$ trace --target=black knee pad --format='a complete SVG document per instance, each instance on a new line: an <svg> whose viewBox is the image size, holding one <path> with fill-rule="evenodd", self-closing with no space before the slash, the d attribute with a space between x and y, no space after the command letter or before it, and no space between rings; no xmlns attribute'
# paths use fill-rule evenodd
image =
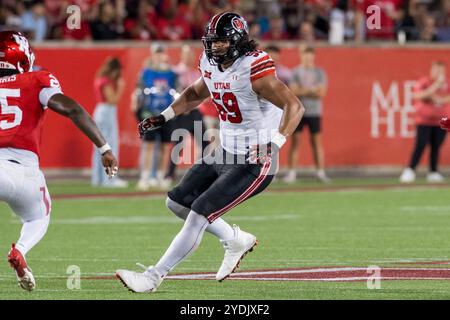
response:
<svg viewBox="0 0 450 320"><path fill-rule="evenodd" d="M214 212L215 205L214 207L214 205L213 200L209 200L204 197L199 197L199 198L195 200L192 204L191 209L195 212L206 217L207 217Z"/></svg>
<svg viewBox="0 0 450 320"><path fill-rule="evenodd" d="M191 195L187 194L180 189L181 188L176 187L175 188L168 192L168 198L169 198L173 201L185 207L190 209L192 204L194 200Z"/></svg>
<svg viewBox="0 0 450 320"><path fill-rule="evenodd" d="M175 188L168 192L167 194L168 198L177 203L180 203L181 201L181 195L176 186ZM166 202L167 204L167 201Z"/></svg>

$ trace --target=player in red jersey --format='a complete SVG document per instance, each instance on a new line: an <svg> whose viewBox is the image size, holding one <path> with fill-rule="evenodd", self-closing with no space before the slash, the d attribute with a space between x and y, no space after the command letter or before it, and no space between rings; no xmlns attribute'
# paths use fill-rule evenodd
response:
<svg viewBox="0 0 450 320"><path fill-rule="evenodd" d="M34 55L26 38L18 32L4 31L0 33L0 201L5 201L21 219L23 224L20 237L17 244L13 244L8 256L8 261L16 273L19 285L24 289L30 291L35 288L35 281L32 273L25 260L25 256L45 235L49 223L51 207L51 201L43 174L39 167L39 146L42 126L47 108L71 119L76 126L99 148L102 154L102 162L108 176L113 177L117 172L117 161L108 144L87 112L76 102L63 94L58 81L52 74L46 71L31 72L34 59Z"/></svg>

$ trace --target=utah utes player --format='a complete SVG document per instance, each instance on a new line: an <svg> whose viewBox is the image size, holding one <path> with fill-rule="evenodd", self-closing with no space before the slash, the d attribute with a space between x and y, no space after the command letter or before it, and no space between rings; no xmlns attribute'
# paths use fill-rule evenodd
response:
<svg viewBox="0 0 450 320"><path fill-rule="evenodd" d="M195 108L210 95L220 115L220 134L221 146L212 153L197 162L185 175L179 185L169 192L166 202L168 208L186 222L163 256L156 265L148 268L142 273L125 270L117 270L116 275L128 289L134 292L154 292L168 273L179 263L186 258L198 247L205 230L219 238L225 249L224 260L216 276L217 281L225 280L238 266L241 260L258 242L255 236L225 222L220 216L244 201L264 190L272 180L277 167L277 152L297 127L304 112L304 107L297 98L276 76L274 62L266 52L256 50L257 45L255 41L249 39L247 22L236 13L225 12L214 16L207 25L203 39L205 49L201 56L199 66L202 76L182 93L173 103L158 116L148 118L139 125L141 134L162 126L171 119Z"/></svg>
<svg viewBox="0 0 450 320"><path fill-rule="evenodd" d="M0 33L0 201L5 201L21 219L23 223L20 237L15 246L14 242L7 258L11 266L15 270L19 285L24 289L30 291L35 288L35 281L30 269L27 265L25 258L26 254L43 238L48 228L51 208L51 200L46 185L46 181L39 167L39 145L41 138L41 131L47 107L58 113L71 119L76 126L99 148L102 154L102 163L110 177L117 173L117 161L110 148L88 113L76 102L62 93L58 80L50 73L46 71L31 72L34 59L34 55L26 38L18 32L5 31Z"/></svg>

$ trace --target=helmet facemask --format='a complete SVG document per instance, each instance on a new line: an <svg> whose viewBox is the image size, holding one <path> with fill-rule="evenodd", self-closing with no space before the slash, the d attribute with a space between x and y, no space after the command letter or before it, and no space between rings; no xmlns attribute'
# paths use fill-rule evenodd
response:
<svg viewBox="0 0 450 320"><path fill-rule="evenodd" d="M207 57L211 64L217 65L226 63L231 62L237 59L240 55L237 44L241 38L237 35L231 36L233 37L220 38L215 35L208 35L202 38L205 49L205 52ZM218 55L212 48L212 44L216 41L227 41L229 44L229 46L225 53Z"/></svg>

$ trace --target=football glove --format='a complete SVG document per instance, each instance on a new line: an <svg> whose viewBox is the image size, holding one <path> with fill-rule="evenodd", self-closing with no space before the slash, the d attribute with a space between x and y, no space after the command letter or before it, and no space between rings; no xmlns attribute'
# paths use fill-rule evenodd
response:
<svg viewBox="0 0 450 320"><path fill-rule="evenodd" d="M157 115L159 116L152 116L145 119L140 123L138 127L140 136L142 138L145 134L146 133L157 129L162 127L166 122L165 116L161 115Z"/></svg>
<svg viewBox="0 0 450 320"><path fill-rule="evenodd" d="M441 128L447 131L450 131L450 119L448 118L442 118L440 122Z"/></svg>
<svg viewBox="0 0 450 320"><path fill-rule="evenodd" d="M249 155L248 159L250 163L255 163L259 165L261 165L270 160L274 159L278 154L280 149L277 144L273 143L274 142L269 142L269 143L261 145L251 146L249 151Z"/></svg>

